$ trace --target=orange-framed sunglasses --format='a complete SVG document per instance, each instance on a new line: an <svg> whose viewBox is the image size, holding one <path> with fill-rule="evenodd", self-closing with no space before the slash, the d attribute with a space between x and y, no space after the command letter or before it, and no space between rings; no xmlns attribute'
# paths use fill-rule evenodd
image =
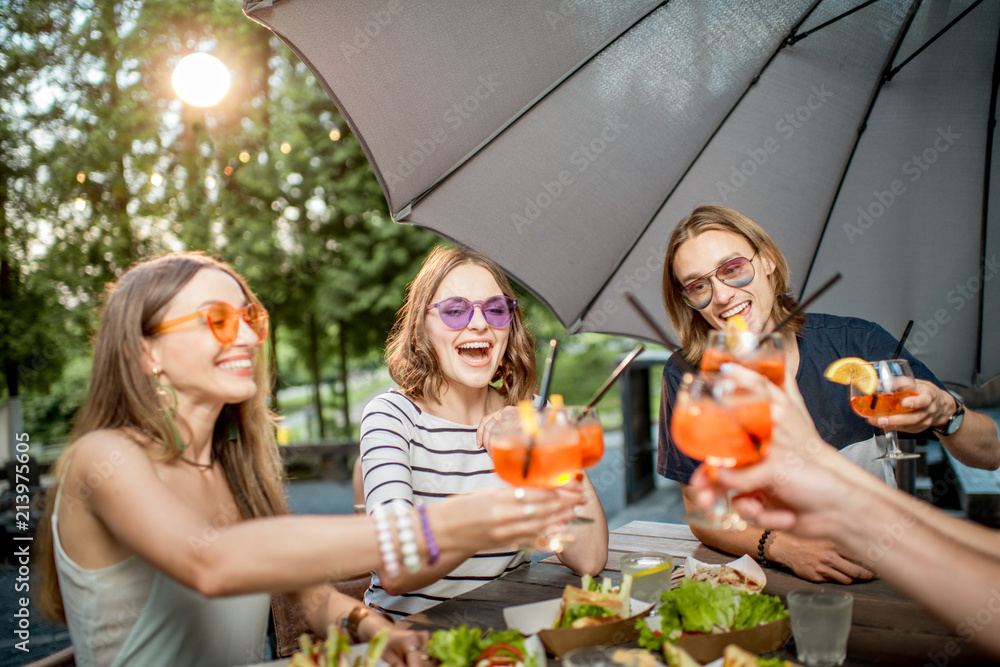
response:
<svg viewBox="0 0 1000 667"><path fill-rule="evenodd" d="M217 302L203 310L159 324L153 329L153 333L159 334L186 322L205 316L210 329L217 340L224 345L232 344L238 336L240 319L246 322L257 337L257 343L261 342L267 337L269 316L267 310L259 304L250 304L243 308L237 309L224 302Z"/></svg>

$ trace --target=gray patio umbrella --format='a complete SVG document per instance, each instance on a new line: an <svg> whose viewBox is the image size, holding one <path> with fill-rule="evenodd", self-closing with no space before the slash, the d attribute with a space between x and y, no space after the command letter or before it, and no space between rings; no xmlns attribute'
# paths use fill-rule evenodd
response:
<svg viewBox="0 0 1000 667"><path fill-rule="evenodd" d="M630 290L668 327L659 288L665 242L677 222L700 203L723 203L762 223L786 253L800 294L840 270L846 278L817 304L817 310L869 318L898 334L910 318L917 321L907 347L947 382L978 385L1000 373L1000 346L988 343L1000 328L997 207L990 205L999 193L992 131L995 114L1000 3L971 0L778 0L746 2L723 0L510 3L493 1L245 0L244 12L279 35L314 72L363 144L396 220L419 225L492 256L518 281L539 296L572 332L588 330L648 339L651 331L623 300Z"/></svg>

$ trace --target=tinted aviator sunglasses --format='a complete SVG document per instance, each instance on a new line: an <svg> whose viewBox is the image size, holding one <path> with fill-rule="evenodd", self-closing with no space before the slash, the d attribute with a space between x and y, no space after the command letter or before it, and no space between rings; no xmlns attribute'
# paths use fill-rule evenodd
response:
<svg viewBox="0 0 1000 667"><path fill-rule="evenodd" d="M428 311L437 307L441 319L445 326L453 330L464 329L472 320L475 307L479 307L486 322L493 328L505 328L510 324L517 304L515 299L501 295L478 301L470 301L462 297L452 297L427 306Z"/></svg>
<svg viewBox="0 0 1000 667"><path fill-rule="evenodd" d="M241 319L246 322L257 337L257 343L261 342L267 337L268 329L268 312L264 307L258 304L250 304L243 308L237 309L224 302L217 302L200 311L159 324L153 329L153 333L159 334L186 322L202 317L206 318L209 327L216 339L224 345L232 344L239 335L239 324Z"/></svg>
<svg viewBox="0 0 1000 667"><path fill-rule="evenodd" d="M752 282L755 276L753 260L757 255L756 251L751 258L737 257L723 264L713 271L681 287L680 292L685 303L695 310L701 310L708 306L712 301L714 290L711 280L712 274L722 283L731 287L743 287Z"/></svg>

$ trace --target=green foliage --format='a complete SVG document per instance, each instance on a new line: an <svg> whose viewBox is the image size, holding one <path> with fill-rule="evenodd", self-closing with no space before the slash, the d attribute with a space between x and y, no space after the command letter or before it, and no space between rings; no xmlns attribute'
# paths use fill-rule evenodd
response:
<svg viewBox="0 0 1000 667"><path fill-rule="evenodd" d="M383 347L407 287L438 238L423 229L394 223L361 146L312 74L274 34L243 16L238 2L202 0L181 4L159 0L13 0L0 18L0 295L0 361L6 376L0 395L24 394L25 425L51 438L67 434L83 392L103 289L135 262L174 249L200 250L224 258L246 277L270 311L279 387L309 383L342 388L336 392L314 391L313 409L347 436L356 433L349 409L370 394L350 391L352 374L384 367ZM571 336L537 299L522 291L521 300L539 343L539 364L550 337L563 344L552 387L570 403L582 403L594 392L633 342L597 335ZM235 83L221 103L206 111L178 101L168 79L179 58L193 51L211 51L226 63ZM612 392L600 407L612 409L618 393Z"/></svg>
<svg viewBox="0 0 1000 667"><path fill-rule="evenodd" d="M318 383L345 379L356 360L368 368L377 362L405 288L436 239L428 232L389 221L384 199L360 145L313 76L281 41L242 14L239 3L205 0L180 5L159 0L77 2L18 0L0 19L0 209L0 359L8 379L0 392L31 394L31 418L54 434L68 431L72 400L55 409L74 370L62 367L66 359L87 359L102 291L136 261L173 249L201 250L224 258L246 276L271 311L273 339L278 346L279 386L306 381ZM191 51L210 51L224 61L233 76L234 85L223 101L208 111L178 101L168 78L179 59ZM333 401L345 414L351 399L345 391ZM41 398L52 382L51 404Z"/></svg>
<svg viewBox="0 0 1000 667"><path fill-rule="evenodd" d="M77 357L67 362L60 378L52 383L47 392L26 391L22 399L22 416L25 431L29 433L34 440L43 441L60 440L69 437L74 417L86 398L90 379L91 367L91 359L87 357Z"/></svg>

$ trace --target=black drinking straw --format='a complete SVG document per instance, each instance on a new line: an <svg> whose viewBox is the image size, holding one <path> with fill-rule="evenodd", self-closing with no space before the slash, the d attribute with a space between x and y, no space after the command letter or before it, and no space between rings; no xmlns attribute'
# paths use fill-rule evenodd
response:
<svg viewBox="0 0 1000 667"><path fill-rule="evenodd" d="M780 332L783 327L789 323L792 319L805 310L814 301L837 282L842 278L841 273L837 272L813 294L808 298L803 301L794 309L772 329L771 333Z"/></svg>
<svg viewBox="0 0 1000 667"><path fill-rule="evenodd" d="M681 348L670 340L652 317L636 299L632 293L626 292L624 295L630 304L653 331L662 345L672 352L676 354L678 364L684 373L694 372L683 357Z"/></svg>
<svg viewBox="0 0 1000 667"><path fill-rule="evenodd" d="M536 407L540 412L544 407L547 401L551 385L553 368L559 342L555 339L550 339L550 348L543 374L543 378L540 390L540 395ZM527 479L529 471L533 450L537 433L529 433L528 443L523 470L523 478Z"/></svg>
<svg viewBox="0 0 1000 667"><path fill-rule="evenodd" d="M543 377L540 390L540 394L536 408L540 410L544 407L548 399L551 384L553 368L559 342L555 339L550 339L550 348L543 373Z"/></svg>
<svg viewBox="0 0 1000 667"><path fill-rule="evenodd" d="M644 345L640 343L625 357L615 369L603 385L585 406L584 414L596 405L606 393L629 364L645 349Z"/></svg>
<svg viewBox="0 0 1000 667"><path fill-rule="evenodd" d="M914 320L910 320L906 326L891 359L896 360L901 353L905 342L909 334L914 323Z"/></svg>

